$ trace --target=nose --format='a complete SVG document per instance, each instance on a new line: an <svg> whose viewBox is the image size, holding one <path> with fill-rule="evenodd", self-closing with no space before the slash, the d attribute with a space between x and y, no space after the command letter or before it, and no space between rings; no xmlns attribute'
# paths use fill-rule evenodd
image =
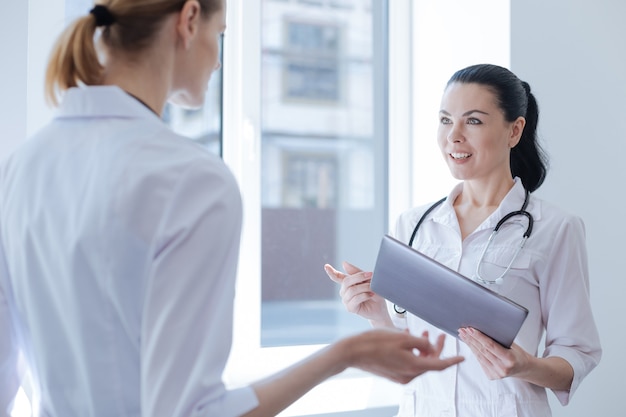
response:
<svg viewBox="0 0 626 417"><path fill-rule="evenodd" d="M214 69L216 71L217 71L221 68L222 64L220 60L218 60Z"/></svg>
<svg viewBox="0 0 626 417"><path fill-rule="evenodd" d="M447 138L448 142L453 143L455 143L464 142L465 140L463 129L463 125L458 123L454 123L450 128L448 132Z"/></svg>

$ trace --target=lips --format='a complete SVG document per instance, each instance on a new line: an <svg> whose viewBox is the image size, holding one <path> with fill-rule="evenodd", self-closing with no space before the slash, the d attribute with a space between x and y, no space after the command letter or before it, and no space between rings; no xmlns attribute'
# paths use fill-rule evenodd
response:
<svg viewBox="0 0 626 417"><path fill-rule="evenodd" d="M450 153L449 155L454 159L459 160L468 158L473 155L469 153Z"/></svg>

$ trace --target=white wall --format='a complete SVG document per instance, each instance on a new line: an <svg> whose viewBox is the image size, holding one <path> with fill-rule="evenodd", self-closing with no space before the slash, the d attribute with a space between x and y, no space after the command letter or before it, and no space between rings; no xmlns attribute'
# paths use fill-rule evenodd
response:
<svg viewBox="0 0 626 417"><path fill-rule="evenodd" d="M36 131L48 121L53 111L44 101L44 77L47 60L54 41L64 26L65 18L65 0L21 0L17 1L1 0L0 5L0 15L4 18L0 28L0 56L4 57L0 72L0 90L2 94L0 101L0 159L5 157L22 141Z"/></svg>
<svg viewBox="0 0 626 417"><path fill-rule="evenodd" d="M411 160L413 177L412 196L412 207L437 200L444 196L458 181L451 176L448 167L441 156L437 143L438 115L443 91L446 83L455 71L470 65L481 63L491 63L509 68L510 52L509 26L510 4L509 0L448 0L444 1L422 0L412 0L413 34L412 45L406 45L412 49L413 105L412 121L414 133Z"/></svg>
<svg viewBox="0 0 626 417"><path fill-rule="evenodd" d="M568 407L562 407L552 398L554 416L625 416L624 406L626 363L622 354L626 340L623 324L626 317L626 273L624 269L626 242L624 179L623 157L626 153L626 26L622 23L626 12L626 3L622 0L511 0L511 69L532 85L540 105L540 133L551 156L551 170L544 185L537 193L581 216L586 222L591 279L591 296L604 350L603 360L583 383Z"/></svg>
<svg viewBox="0 0 626 417"><path fill-rule="evenodd" d="M27 2L21 1L3 1L0 5L0 16L4 17L3 22L0 26L0 55L4 58L0 73L0 91L2 91L2 98L0 102L0 140L0 158L8 154L23 138L26 134L26 90L27 38L28 26L24 23L27 22L28 6Z"/></svg>

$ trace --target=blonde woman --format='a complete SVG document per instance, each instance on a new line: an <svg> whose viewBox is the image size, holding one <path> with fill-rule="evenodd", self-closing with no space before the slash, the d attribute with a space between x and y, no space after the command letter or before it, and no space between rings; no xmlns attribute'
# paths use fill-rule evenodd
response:
<svg viewBox="0 0 626 417"><path fill-rule="evenodd" d="M112 0L103 2L67 28L53 51L47 73L47 98L59 107L55 118L0 165L0 415L5 416L19 386L24 362L35 380L36 406L41 416L151 416L273 416L318 383L352 366L404 383L429 370L446 368L462 358L439 359L443 339L431 345L425 337L413 337L402 331L371 331L341 340L288 369L244 388L228 391L222 382L222 373L231 347L232 305L242 217L239 190L232 175L223 162L189 140L173 133L160 119L167 100L194 108L202 103L211 73L220 66L217 43L225 29L226 3L222 0ZM94 35L99 31L101 44L94 46Z"/></svg>

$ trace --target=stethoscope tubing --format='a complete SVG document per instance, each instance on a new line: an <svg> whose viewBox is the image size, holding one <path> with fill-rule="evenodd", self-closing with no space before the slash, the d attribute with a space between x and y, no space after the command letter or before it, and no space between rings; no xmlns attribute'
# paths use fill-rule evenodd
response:
<svg viewBox="0 0 626 417"><path fill-rule="evenodd" d="M515 260L533 231L534 220L532 215L526 209L529 202L529 191L525 189L525 198L522 206L520 210L514 211L507 214L501 218L492 231L477 263L474 279L485 285L501 284L505 275L511 268ZM508 220L516 216L525 216L528 220L528 225L523 235L519 245L515 253L504 272L495 280L491 280L483 278L480 273L480 267L484 260L484 257L503 224ZM414 239L422 223L431 212L445 201L446 196L430 206L421 217L414 228L407 246L412 247ZM395 313L402 316L406 313L405 309L394 304L394 309Z"/></svg>
<svg viewBox="0 0 626 417"><path fill-rule="evenodd" d="M489 285L502 283L503 278L512 267L513 263L524 246L527 240L532 233L534 224L534 218L526 209L529 202L529 191L525 189L525 198L520 210L515 211L508 213L499 220L489 237L487 242L482 252L476 267L474 278L481 283ZM500 276L494 280L490 280L482 277L480 273L480 267L484 260L484 257L503 224L514 216L525 216L528 220L528 224L521 241L515 253L504 272ZM419 228L425 219L432 211L446 200L445 197L436 202L427 209L417 223L411 235L408 245L412 247L413 242Z"/></svg>

